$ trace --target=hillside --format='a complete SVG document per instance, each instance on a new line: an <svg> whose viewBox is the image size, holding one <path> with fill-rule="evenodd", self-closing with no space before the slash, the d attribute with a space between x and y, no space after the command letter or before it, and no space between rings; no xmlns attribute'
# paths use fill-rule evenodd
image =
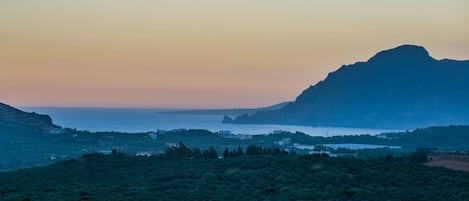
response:
<svg viewBox="0 0 469 201"><path fill-rule="evenodd" d="M54 128L58 128L59 126L53 124L51 119L48 115L44 115L35 113L31 113L25 112L5 104L0 103L0 125L2 128L9 127L26 127L35 128L44 131L48 132L49 130Z"/></svg>
<svg viewBox="0 0 469 201"><path fill-rule="evenodd" d="M362 201L373 200L440 200L451 201L466 200L469 196L469 174L442 168L434 168L421 165L416 158L408 157L365 160L328 158L324 156L293 156L282 154L261 154L236 156L223 159L188 158L146 157L135 157L117 153L109 155L93 154L43 167L0 173L0 200L20 200L24 199L53 201L58 200L255 200L358 200Z"/></svg>
<svg viewBox="0 0 469 201"><path fill-rule="evenodd" d="M336 71L329 74L326 79L303 91L294 102L278 110L272 111L262 111L255 114L238 116L230 123L247 124L290 124L320 126L331 126L404 129L411 129L439 125L460 125L469 123L469 108L467 104L469 100L469 61L458 61L446 59L440 60L433 59L423 47L410 45L404 45L392 49L380 52L367 61L343 66Z"/></svg>

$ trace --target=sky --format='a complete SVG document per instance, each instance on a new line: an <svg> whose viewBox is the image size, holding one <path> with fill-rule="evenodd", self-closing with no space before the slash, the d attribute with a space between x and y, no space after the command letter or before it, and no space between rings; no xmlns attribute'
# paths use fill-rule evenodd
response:
<svg viewBox="0 0 469 201"><path fill-rule="evenodd" d="M469 59L469 0L400 0L386 1L364 0L290 0L238 0L234 1L206 0L78 0L0 0L0 102L18 106L128 107L159 108L228 108L265 106L281 102L294 100L303 90L325 78L329 72L336 70L342 65L367 60L377 52L404 44L413 44L424 46L434 58Z"/></svg>

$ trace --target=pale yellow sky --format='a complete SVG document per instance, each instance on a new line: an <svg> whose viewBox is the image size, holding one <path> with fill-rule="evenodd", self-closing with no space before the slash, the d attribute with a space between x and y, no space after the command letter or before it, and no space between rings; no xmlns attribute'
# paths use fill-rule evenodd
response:
<svg viewBox="0 0 469 201"><path fill-rule="evenodd" d="M280 0L243 0L231 1L209 0L188 1L168 0L79 0L2 0L0 6L0 101L15 105L106 107L186 107L209 108L232 107L257 107L293 99L305 88L325 78L328 72L336 70L342 65L366 60L378 51L404 44L424 45L434 58L469 59L469 1L461 0L438 1L434 0L399 0L389 1L355 0L342 1Z"/></svg>

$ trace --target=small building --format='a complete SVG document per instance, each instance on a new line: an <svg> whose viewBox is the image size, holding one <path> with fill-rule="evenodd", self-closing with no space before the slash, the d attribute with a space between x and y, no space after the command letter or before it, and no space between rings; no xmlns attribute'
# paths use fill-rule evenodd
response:
<svg viewBox="0 0 469 201"><path fill-rule="evenodd" d="M329 153L328 156L333 158L337 158L339 156L336 154Z"/></svg>
<svg viewBox="0 0 469 201"><path fill-rule="evenodd" d="M49 133L52 134L59 135L64 133L64 129L60 128L53 128L49 130Z"/></svg>
<svg viewBox="0 0 469 201"><path fill-rule="evenodd" d="M329 157L336 158L338 157L338 155L330 152L331 151L319 151L311 150L313 151L309 151L308 154L310 155L325 154L329 156Z"/></svg>
<svg viewBox="0 0 469 201"><path fill-rule="evenodd" d="M108 155L112 154L112 151L110 150L102 150L98 151L98 153L106 155Z"/></svg>
<svg viewBox="0 0 469 201"><path fill-rule="evenodd" d="M138 152L137 151L136 156L140 156L149 157L151 156L151 153L147 152Z"/></svg>
<svg viewBox="0 0 469 201"><path fill-rule="evenodd" d="M276 144L282 146L286 146L291 145L292 141L291 138L283 138L282 140L274 142Z"/></svg>
<svg viewBox="0 0 469 201"><path fill-rule="evenodd" d="M229 130L220 130L218 133L221 135L232 135L232 132Z"/></svg>
<svg viewBox="0 0 469 201"><path fill-rule="evenodd" d="M166 145L165 143L166 147L175 147L179 146L175 143L166 143Z"/></svg>
<svg viewBox="0 0 469 201"><path fill-rule="evenodd" d="M275 130L271 133L274 134L281 134L285 131L281 130Z"/></svg>
<svg viewBox="0 0 469 201"><path fill-rule="evenodd" d="M158 136L157 133L152 132L147 135L151 138L149 139L156 140L157 140Z"/></svg>

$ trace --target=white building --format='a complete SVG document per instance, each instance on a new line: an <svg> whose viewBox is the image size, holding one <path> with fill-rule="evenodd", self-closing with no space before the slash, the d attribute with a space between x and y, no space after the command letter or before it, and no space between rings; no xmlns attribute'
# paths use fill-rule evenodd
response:
<svg viewBox="0 0 469 201"><path fill-rule="evenodd" d="M271 133L274 134L281 134L285 131L281 130L275 130Z"/></svg>
<svg viewBox="0 0 469 201"><path fill-rule="evenodd" d="M64 130L61 128L53 128L49 130L49 133L52 134L57 134L55 135L63 134Z"/></svg>
<svg viewBox="0 0 469 201"><path fill-rule="evenodd" d="M158 137L157 133L152 132L147 135L153 140L157 140Z"/></svg>
<svg viewBox="0 0 469 201"><path fill-rule="evenodd" d="M220 130L218 133L221 135L230 135L233 133L229 130Z"/></svg>
<svg viewBox="0 0 469 201"><path fill-rule="evenodd" d="M149 157L152 155L148 152L137 152L136 156L142 156Z"/></svg>

